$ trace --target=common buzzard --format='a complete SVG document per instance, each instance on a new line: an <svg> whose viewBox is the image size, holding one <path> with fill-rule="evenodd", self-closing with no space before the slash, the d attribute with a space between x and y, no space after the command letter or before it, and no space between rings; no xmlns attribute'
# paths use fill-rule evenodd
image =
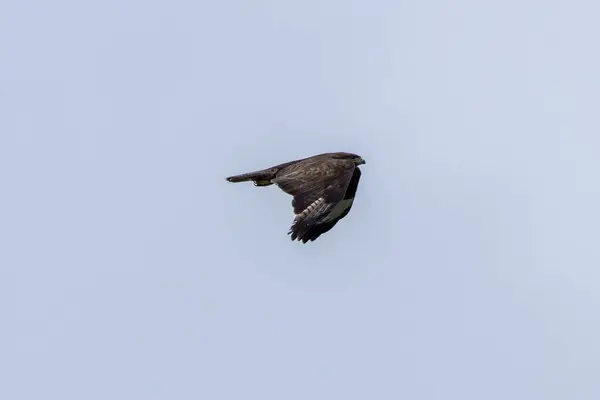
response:
<svg viewBox="0 0 600 400"><path fill-rule="evenodd" d="M335 153L326 153L274 166L270 168L226 178L228 182L238 182L253 181L255 186L265 186L276 184L285 192L293 196L292 205L295 214L295 218L289 232L291 239L306 242L315 240L322 234L333 228L339 220L345 217L351 209L361 174L358 166L366 163L361 157L355 154L340 152Z"/></svg>

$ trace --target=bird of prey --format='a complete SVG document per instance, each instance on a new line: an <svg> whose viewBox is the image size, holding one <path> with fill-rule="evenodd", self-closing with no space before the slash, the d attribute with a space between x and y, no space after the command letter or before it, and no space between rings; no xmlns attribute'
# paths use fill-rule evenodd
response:
<svg viewBox="0 0 600 400"><path fill-rule="evenodd" d="M352 206L361 174L358 166L366 163L359 155L343 152L319 154L315 156L281 164L262 170L234 176L225 179L230 182L238 182L253 181L255 186L267 186L275 184L285 192L293 196L292 205L296 217L289 231L292 241L297 240L304 243L315 240L322 234L333 228L337 222L348 214Z"/></svg>

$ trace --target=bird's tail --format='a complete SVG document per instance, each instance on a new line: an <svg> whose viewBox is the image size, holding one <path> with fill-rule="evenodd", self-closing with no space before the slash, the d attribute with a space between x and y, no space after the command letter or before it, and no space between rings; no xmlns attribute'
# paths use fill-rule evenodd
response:
<svg viewBox="0 0 600 400"><path fill-rule="evenodd" d="M240 182L253 181L256 186L267 186L273 183L271 180L275 178L275 174L276 170L272 169L263 170L252 172L244 174L227 177L226 180L229 182L235 183Z"/></svg>

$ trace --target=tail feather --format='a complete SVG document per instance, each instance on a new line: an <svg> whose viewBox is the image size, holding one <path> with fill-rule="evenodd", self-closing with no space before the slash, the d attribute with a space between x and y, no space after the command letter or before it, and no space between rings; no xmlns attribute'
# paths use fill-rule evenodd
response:
<svg viewBox="0 0 600 400"><path fill-rule="evenodd" d="M258 186L264 186L272 184L271 180L275 178L275 172L271 169L267 169L265 170L257 171L228 177L225 179L229 182L235 183L240 182L252 181Z"/></svg>

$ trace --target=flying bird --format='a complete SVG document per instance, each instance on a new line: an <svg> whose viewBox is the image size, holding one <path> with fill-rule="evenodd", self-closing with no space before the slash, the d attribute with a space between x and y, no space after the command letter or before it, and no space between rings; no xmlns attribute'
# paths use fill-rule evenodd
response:
<svg viewBox="0 0 600 400"><path fill-rule="evenodd" d="M281 164L262 170L225 178L230 182L240 182L253 181L255 186L267 186L275 184L285 192L293 196L292 205L295 215L293 223L289 231L292 241L296 240L304 242L316 240L320 235L330 230L343 218L348 214L352 206L362 171L357 167L366 163L361 156L352 153L338 152L320 154L315 156Z"/></svg>

